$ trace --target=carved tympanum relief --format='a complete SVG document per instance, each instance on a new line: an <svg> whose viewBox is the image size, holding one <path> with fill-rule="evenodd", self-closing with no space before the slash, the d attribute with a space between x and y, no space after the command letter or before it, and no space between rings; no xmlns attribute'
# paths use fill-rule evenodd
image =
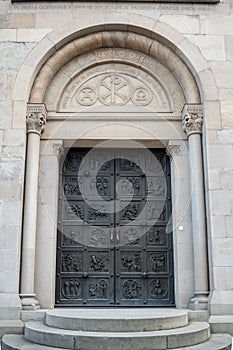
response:
<svg viewBox="0 0 233 350"><path fill-rule="evenodd" d="M185 102L184 94L177 80L168 69L154 58L144 53L124 48L102 48L76 57L63 66L53 78L46 92L44 100L49 111L59 113L68 113L82 113L122 112L169 113L168 116L172 116L172 112L176 114L180 114Z"/></svg>
<svg viewBox="0 0 233 350"><path fill-rule="evenodd" d="M145 108L159 112L167 112L171 111L171 104L168 96L162 85L144 71L132 66L118 63L110 63L95 67L87 70L72 80L66 88L60 103L60 111L78 111L93 107L103 110L109 109L109 107L117 109L120 106L128 107L137 109L141 108Z"/></svg>

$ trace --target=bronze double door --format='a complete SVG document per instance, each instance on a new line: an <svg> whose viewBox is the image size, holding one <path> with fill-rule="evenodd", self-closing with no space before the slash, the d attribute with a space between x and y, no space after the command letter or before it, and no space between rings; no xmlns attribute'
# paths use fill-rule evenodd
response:
<svg viewBox="0 0 233 350"><path fill-rule="evenodd" d="M174 289L172 235L168 228L171 213L170 168L169 160L163 149L153 149L149 151L138 149L117 150L100 149L92 153L90 149L70 148L61 160L57 248L56 279L56 306L164 306L174 306ZM158 166L152 161L152 157L156 158ZM108 209L113 205L117 206L113 210ZM85 166L81 164L85 156ZM146 201L150 194L150 202Z"/></svg>

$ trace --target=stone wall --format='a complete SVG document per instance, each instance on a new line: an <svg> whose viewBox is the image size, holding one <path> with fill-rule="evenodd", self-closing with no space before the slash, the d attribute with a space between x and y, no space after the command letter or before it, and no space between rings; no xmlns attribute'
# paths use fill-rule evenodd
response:
<svg viewBox="0 0 233 350"><path fill-rule="evenodd" d="M46 35L51 32L59 34L60 28L66 26L72 21L87 27L91 24L97 13L104 19L114 23L117 12L127 19L127 15L135 14L142 15L141 34L145 23L159 20L170 27L170 38L174 35L173 29L182 34L188 39L181 47L188 57L183 57L192 71L192 63L202 71L206 84L205 90L200 86L203 101L208 119L205 119L203 141L206 192L211 298L211 314L227 314L233 312L233 186L233 37L233 4L231 0L224 0L215 5L200 4L118 3L104 3L32 2L11 4L9 0L0 0L0 50L1 54L0 83L0 245L0 318L5 319L19 318L20 305L18 296L19 284L20 256L24 175L26 141L24 120L26 113L25 103L20 98L13 101L14 85L17 74L28 54L43 38L50 40ZM24 87L24 77L21 69L22 91ZM205 104L205 100L210 94L213 98ZM199 59L201 53L203 61ZM217 86L217 91L212 90Z"/></svg>

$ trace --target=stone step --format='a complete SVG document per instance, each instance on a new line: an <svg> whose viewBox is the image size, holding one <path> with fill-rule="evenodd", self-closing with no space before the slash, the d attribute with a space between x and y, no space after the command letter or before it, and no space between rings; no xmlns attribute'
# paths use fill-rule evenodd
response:
<svg viewBox="0 0 233 350"><path fill-rule="evenodd" d="M9 334L10 335L5 335L2 340L2 345L1 350L57 350L58 348L50 347L33 343L25 339L23 335ZM58 349L61 350L67 350L65 349L60 348Z"/></svg>
<svg viewBox="0 0 233 350"><path fill-rule="evenodd" d="M49 326L62 329L87 331L118 332L124 332L151 331L171 329L183 327L188 324L188 312L174 309L167 309L163 308L157 309L133 309L118 309L116 313L116 309L81 309L55 310L47 311L45 323Z"/></svg>
<svg viewBox="0 0 233 350"><path fill-rule="evenodd" d="M2 343L2 350L66 350L63 348L59 348L49 347L32 343L24 338L23 335L4 335ZM231 336L227 335L222 335L216 334L211 336L211 338L207 342L197 345L189 347L178 348L175 350L231 350ZM104 350L111 350L111 348L104 348ZM89 350L93 350L90 347ZM119 347L118 350L122 350ZM145 348L142 350L146 350Z"/></svg>
<svg viewBox="0 0 233 350"><path fill-rule="evenodd" d="M184 327L170 330L137 332L98 332L74 331L50 327L40 322L28 322L25 326L25 338L30 341L38 344L69 349L96 350L102 349L121 350L148 350L159 350L176 348L194 345L207 341L210 337L209 324L204 322L191 323Z"/></svg>

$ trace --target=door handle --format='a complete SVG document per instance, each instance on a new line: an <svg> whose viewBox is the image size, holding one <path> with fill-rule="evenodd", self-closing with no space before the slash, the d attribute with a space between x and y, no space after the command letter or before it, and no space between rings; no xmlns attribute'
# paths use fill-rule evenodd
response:
<svg viewBox="0 0 233 350"><path fill-rule="evenodd" d="M113 242L114 240L114 229L115 228L111 229L110 241Z"/></svg>
<svg viewBox="0 0 233 350"><path fill-rule="evenodd" d="M120 231L119 227L116 231L116 241L119 242L120 240Z"/></svg>

